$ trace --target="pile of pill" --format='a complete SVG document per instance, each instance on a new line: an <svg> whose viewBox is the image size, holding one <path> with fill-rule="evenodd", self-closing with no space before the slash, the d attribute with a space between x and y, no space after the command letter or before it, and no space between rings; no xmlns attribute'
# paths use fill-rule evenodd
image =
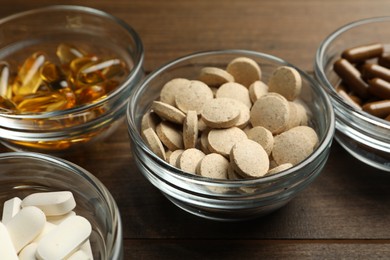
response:
<svg viewBox="0 0 390 260"><path fill-rule="evenodd" d="M57 46L55 58L51 57L46 53L42 51L35 52L25 59L23 63L12 69L11 65L13 61L0 61L0 111L11 113L24 113L47 112L66 109L94 102L104 97L114 89L118 87L123 80L128 70L126 64L121 59L101 57L87 52L73 45L62 43Z"/></svg>
<svg viewBox="0 0 390 260"><path fill-rule="evenodd" d="M336 88L337 93L352 106L358 109L380 118L390 121L390 55L385 53L383 44L379 43L358 46L344 50L341 55L341 58L335 62L333 68L337 75L341 78L341 82Z"/></svg>
<svg viewBox="0 0 390 260"><path fill-rule="evenodd" d="M143 116L141 124L141 133L144 140L154 153L172 165L188 173L219 179L232 179L257 178L277 173L297 164L309 156L318 144L318 136L314 129L308 126L308 112L299 98L302 86L301 76L293 67L281 66L275 69L269 78L267 84L262 81L262 72L258 63L248 57L239 57L230 61L226 68L210 67L202 68L197 79L174 78L163 84L158 100L153 101L150 110Z"/></svg>
<svg viewBox="0 0 390 260"><path fill-rule="evenodd" d="M57 192L43 192L31 194L22 199L15 197L6 201L3 206L2 218L0 224L0 259L9 260L17 259L24 260L34 260L32 259L45 260L63 259L74 260L92 260L93 256L89 238L92 230L90 222L82 216L79 216L73 211L76 205L73 195L70 191L59 191Z"/></svg>

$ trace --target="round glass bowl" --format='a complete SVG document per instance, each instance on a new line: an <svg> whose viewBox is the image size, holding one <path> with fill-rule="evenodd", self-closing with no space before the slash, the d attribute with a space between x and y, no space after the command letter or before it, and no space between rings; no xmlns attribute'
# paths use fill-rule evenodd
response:
<svg viewBox="0 0 390 260"><path fill-rule="evenodd" d="M300 98L305 102L311 112L310 125L317 131L319 138L319 145L309 157L294 167L277 174L257 179L243 180L222 180L212 179L184 172L172 166L157 156L150 150L141 137L140 130L142 116L150 109L152 101L158 99L160 91L164 84L174 78L196 79L202 67L210 66L224 68L228 63L235 58L243 56L253 59L260 65L262 72L262 80L266 83L273 70L282 65L293 66L282 60L269 55L247 50L220 50L193 54L173 61L151 73L140 85L136 87L130 99L127 115L129 133L132 143L133 157L142 174L170 200L179 207L193 214L209 219L225 221L243 220L257 217L273 211L283 206L312 182L320 173L328 157L334 131L334 117L331 103L323 89L312 78L297 68L302 77L303 85Z"/></svg>
<svg viewBox="0 0 390 260"><path fill-rule="evenodd" d="M92 234L89 238L94 256L95 260L116 259L123 259L122 227L119 210L112 196L105 186L94 176L82 168L67 161L43 154L27 152L12 152L0 154L0 163L1 167L0 180L0 205L3 205L5 201L14 197L18 197L22 199L28 195L36 192L57 191L71 191L75 197L76 207L74 210L76 214L84 217L89 220L92 226Z"/></svg>
<svg viewBox="0 0 390 260"><path fill-rule="evenodd" d="M333 104L336 117L336 129L335 138L348 152L361 161L384 171L390 171L390 122L371 115L350 105L341 98L334 89L340 83L340 79L334 71L333 66L334 62L341 57L341 53L346 49L362 45L370 44L376 42L384 44L385 48L385 52L390 52L390 35L385 31L390 25L390 16L387 17L382 17L366 19L350 23L340 28L328 36L321 44L316 54L315 65L315 75L318 80L330 97Z"/></svg>
<svg viewBox="0 0 390 260"><path fill-rule="evenodd" d="M25 59L37 51L43 51L49 55L54 55L59 44L69 44L86 50L99 57L120 58L126 65L127 71L122 82L112 91L91 103L83 104L67 109L48 112L32 112L14 113L2 110L0 112L0 137L3 144L15 150L50 152L66 150L99 140L108 135L119 125L125 114L129 95L132 89L144 76L143 67L143 46L141 40L136 32L124 22L108 14L101 11L85 7L65 5L67 6L52 6L28 11L10 16L0 20L0 60L6 61L10 64L22 64Z"/></svg>

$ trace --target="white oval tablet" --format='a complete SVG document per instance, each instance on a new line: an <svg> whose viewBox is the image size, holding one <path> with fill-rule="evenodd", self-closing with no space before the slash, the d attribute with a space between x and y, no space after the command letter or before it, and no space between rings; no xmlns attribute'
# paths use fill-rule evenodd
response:
<svg viewBox="0 0 390 260"><path fill-rule="evenodd" d="M82 244L86 242L90 235L92 230L91 225L88 220L83 217L79 216L72 216L65 220L53 230L41 239L38 245L36 256L37 258L42 260L51 259L63 259L69 256L77 250Z"/></svg>
<svg viewBox="0 0 390 260"><path fill-rule="evenodd" d="M18 257L13 245L11 238L4 224L0 222L0 248L1 246L0 255L0 259L14 260L18 260Z"/></svg>
<svg viewBox="0 0 390 260"><path fill-rule="evenodd" d="M8 200L4 202L3 208L2 219L2 223L4 224L8 223L10 219L11 219L19 212L21 208L21 204L22 200L20 198L16 197L13 198Z"/></svg>
<svg viewBox="0 0 390 260"><path fill-rule="evenodd" d="M84 252L85 251L79 250L74 253L68 258L66 259L69 260L88 260L92 259Z"/></svg>
<svg viewBox="0 0 390 260"><path fill-rule="evenodd" d="M55 225L58 225L67 218L71 216L73 216L77 214L73 211L71 211L67 213L67 214L55 216L47 216L47 222L49 222Z"/></svg>
<svg viewBox="0 0 390 260"><path fill-rule="evenodd" d="M45 225L46 221L46 217L42 210L36 207L29 206L21 209L6 225L8 231L16 251L18 252L35 238L36 238L43 229Z"/></svg>
<svg viewBox="0 0 390 260"><path fill-rule="evenodd" d="M22 207L30 206L34 206L40 208L44 212L46 216L53 216L66 214L75 208L76 204L73 194L69 191L59 191L57 192L50 192L34 193L29 195L22 200Z"/></svg>
<svg viewBox="0 0 390 260"><path fill-rule="evenodd" d="M40 243L39 242L44 236L57 227L58 226L54 224L49 222L46 222L43 229L39 234L33 241L36 243Z"/></svg>
<svg viewBox="0 0 390 260"><path fill-rule="evenodd" d="M35 255L38 244L36 243L30 243L22 249L18 256L19 256L19 260L34 260L36 259Z"/></svg>

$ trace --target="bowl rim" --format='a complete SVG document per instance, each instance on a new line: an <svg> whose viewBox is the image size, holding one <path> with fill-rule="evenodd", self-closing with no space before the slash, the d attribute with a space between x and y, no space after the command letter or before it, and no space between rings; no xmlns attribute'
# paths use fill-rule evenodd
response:
<svg viewBox="0 0 390 260"><path fill-rule="evenodd" d="M326 37L320 44L316 52L315 57L314 72L316 77L325 90L331 97L331 99L338 103L343 109L348 111L355 116L361 120L382 128L390 130L390 124L385 120L381 118L376 117L362 110L357 109L343 100L337 93L333 85L329 81L326 76L325 72L323 68L325 54L327 49L332 42L345 32L351 29L359 26L368 24L373 23L386 22L390 22L390 16L380 16L376 17L371 17L353 21L346 24L342 26L335 30Z"/></svg>
<svg viewBox="0 0 390 260"><path fill-rule="evenodd" d="M134 144L141 148L145 152L160 164L165 166L163 167L169 170L165 172L174 178L178 178L186 181L190 180L194 183L205 185L215 184L216 186L223 185L227 185L233 187L251 186L286 178L291 174L300 170L309 164L327 148L331 143L333 139L335 128L335 118L333 108L330 99L324 90L315 79L302 70L282 59L272 55L252 50L238 49L219 49L217 50L209 50L196 52L177 58L162 65L145 77L135 88L128 104L126 116L128 128L128 132ZM134 112L137 98L142 94L148 83L165 70L187 60L198 57L202 57L210 55L241 55L254 56L295 68L300 74L306 80L312 85L317 85L316 91L321 95L327 110L328 110L329 122L324 132L324 137L313 152L304 160L298 164L282 172L268 176L253 179L233 180L222 180L205 177L184 172L177 168L172 166L152 152L144 142L135 123L135 116Z"/></svg>
<svg viewBox="0 0 390 260"><path fill-rule="evenodd" d="M111 217L113 217L117 222L117 229L114 234L114 240L112 240L116 242L111 249L111 255L108 256L114 259L118 259L121 254L121 247L123 236L123 230L121 216L118 206L114 198L108 189L100 180L87 170L76 164L67 160L61 158L46 154L34 152L7 152L3 153L0 153L0 162L4 159L32 159L36 161L48 162L53 165L69 170L72 174L76 174L84 179L93 186L96 190L106 201L110 205L112 205Z"/></svg>
<svg viewBox="0 0 390 260"><path fill-rule="evenodd" d="M124 29L133 39L135 44L134 61L133 59L134 66L119 87L118 87L107 96L95 102L88 104L66 109L47 112L30 112L17 114L4 112L0 112L0 116L3 117L18 119L44 119L50 117L56 117L75 113L79 113L85 110L100 106L109 100L121 95L123 91L138 75L144 69L142 69L144 61L144 50L143 43L139 35L134 28L121 19L104 11L89 7L78 5L50 5L45 7L37 8L12 14L0 19L0 25L25 16L48 12L59 12L63 11L85 13L85 14L98 16L105 19L109 19Z"/></svg>

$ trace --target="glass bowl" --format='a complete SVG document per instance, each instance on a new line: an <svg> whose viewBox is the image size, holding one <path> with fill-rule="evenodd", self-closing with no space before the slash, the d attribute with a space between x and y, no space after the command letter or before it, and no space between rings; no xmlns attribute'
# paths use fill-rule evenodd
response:
<svg viewBox="0 0 390 260"><path fill-rule="evenodd" d="M0 20L0 60L7 61L10 65L11 70L24 62L27 57L38 51L43 51L52 59L56 58L49 55L55 55L57 46L64 43L75 46L99 57L112 58L120 58L126 65L127 69L117 87L92 102L66 109L47 112L29 112L17 113L0 108L0 137L3 144L14 150L20 150L50 153L67 150L102 139L112 133L123 120L131 90L144 76L143 67L143 46L141 40L135 30L121 20L104 12L86 7L65 5L63 6L52 6L28 11L9 16Z"/></svg>
<svg viewBox="0 0 390 260"><path fill-rule="evenodd" d="M171 201L179 207L195 215L210 219L224 221L236 221L254 218L271 212L283 206L312 182L320 173L328 157L334 131L334 117L331 103L323 89L319 86L317 82L301 70L297 69L302 77L303 85L300 98L306 103L312 114L310 124L317 132L319 136L319 145L311 155L303 161L290 169L271 176L256 179L240 180L217 180L187 173L172 166L157 156L150 150L141 137L140 130L142 116L150 109L152 101L157 99L165 82L177 77L192 79L197 78L202 67L210 66L224 68L234 58L242 56L255 60L260 66L262 70L262 80L266 81L274 69L282 65L293 66L278 58L257 52L245 50L219 50L192 54L173 61L152 72L140 85L136 87L130 99L127 114L128 130L134 159L141 173Z"/></svg>
<svg viewBox="0 0 390 260"><path fill-rule="evenodd" d="M315 76L330 97L333 105L336 117L336 129L335 138L348 152L361 161L384 171L390 171L390 122L371 115L350 105L341 98L334 89L340 83L340 79L334 71L333 66L334 62L339 59L341 54L345 49L377 42L384 44L385 52L390 52L390 35L384 32L390 25L390 16L387 17L380 17L361 20L350 23L338 29L332 33L322 42L317 51L315 61Z"/></svg>
<svg viewBox="0 0 390 260"><path fill-rule="evenodd" d="M92 233L89 239L93 250L94 259L123 259L122 227L119 210L112 196L105 186L95 177L90 173L76 165L67 161L48 155L29 152L10 152L0 154L1 175L0 182L0 205L3 205L5 201L14 197L18 197L22 199L28 195L36 192L57 191L71 191L75 197L76 207L74 210L76 214L84 217L89 220L92 226Z"/></svg>

